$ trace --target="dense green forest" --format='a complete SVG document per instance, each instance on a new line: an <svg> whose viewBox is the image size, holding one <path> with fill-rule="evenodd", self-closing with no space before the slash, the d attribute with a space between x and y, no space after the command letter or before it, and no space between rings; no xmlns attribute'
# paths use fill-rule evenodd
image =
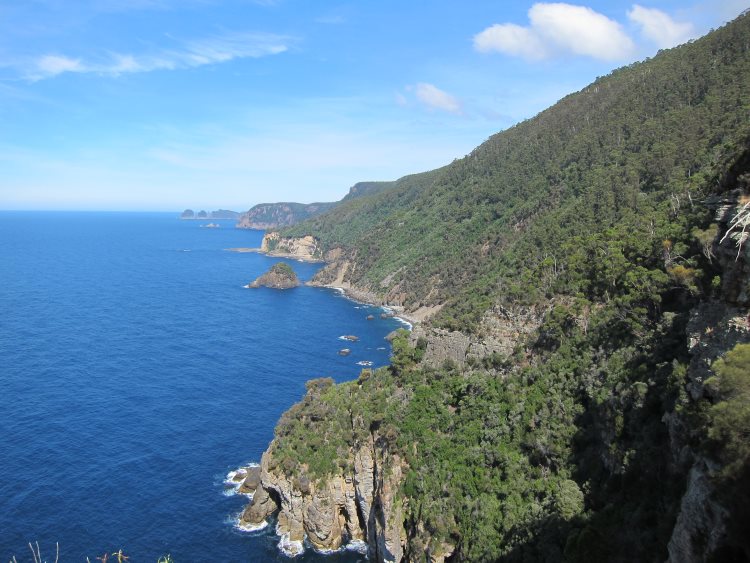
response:
<svg viewBox="0 0 750 563"><path fill-rule="evenodd" d="M494 136L465 157L441 169L404 178L379 195L344 203L333 210L283 232L287 235L315 235L326 248L342 247L356 256L357 268L350 281L385 295L395 288L406 295L405 306L414 309L421 304L447 303L435 322L449 328L476 330L481 314L496 301L538 301L555 294L582 295L596 299L624 298L636 290L656 295L676 280L692 283L691 271L666 271L662 257L664 240L672 241L672 255L683 255L693 242L687 226L696 203L716 189L717 179L745 149L750 131L750 95L749 18L745 16L700 40L618 70L527 121ZM619 270L631 270L630 264L648 270L647 288L633 289ZM590 258L607 255L604 264Z"/></svg>
<svg viewBox="0 0 750 563"><path fill-rule="evenodd" d="M434 325L481 334L483 314L497 304L548 305L541 326L507 355L496 353L460 366L450 362L432 368L421 362L427 342L411 342L405 331L394 339L391 368L364 370L357 381L336 385L325 379L310 381L306 397L281 418L271 450L276 467L292 476L302 468L317 479L346 470L347 453L370 435L407 468L400 493L405 503L408 560L421 561L452 544L456 561L665 561L691 467L710 466L712 499L727 511L728 533L707 561L750 561L750 345L732 341L729 352L710 366L712 377L690 392L693 378L688 330L702 305L709 311L732 305L747 314L748 252L724 263L715 255L722 244L736 254L707 201L746 197L750 192L750 16L744 16L699 40L613 72L532 119L496 135L467 156L439 170L405 177L381 193L340 204L336 209L285 231L286 235L315 235L327 249L341 247L358 264L350 282L384 295L397 286L408 308L444 302ZM708 545L708 537L698 537L695 545Z"/></svg>

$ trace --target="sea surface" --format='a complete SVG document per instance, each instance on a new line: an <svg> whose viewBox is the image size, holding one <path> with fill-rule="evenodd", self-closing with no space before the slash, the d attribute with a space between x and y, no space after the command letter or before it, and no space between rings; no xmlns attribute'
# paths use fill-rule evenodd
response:
<svg viewBox="0 0 750 563"><path fill-rule="evenodd" d="M26 542L38 542L43 558L52 563L58 541L61 563L86 561L122 549L130 563L153 562L169 552L176 562L290 561L278 551L272 527L253 533L238 531L234 521L248 499L227 494L225 480L230 471L246 463L259 461L280 415L303 396L305 380L328 375L338 381L357 378L360 360L386 366L390 351L384 336L401 325L397 319L380 319L378 308L360 305L329 289L302 287L284 291L242 287L278 261L259 254L228 252L226 248L259 246L263 232L234 229L232 221L218 221L220 229L202 228L208 221L180 221L175 214L26 212L0 212L0 561L33 561ZM309 550L295 561L359 562L364 556L349 552L324 556ZM288 261L303 281L310 278L320 265ZM351 333L361 339L352 344L338 338ZM352 350L350 357L337 355L344 346Z"/></svg>

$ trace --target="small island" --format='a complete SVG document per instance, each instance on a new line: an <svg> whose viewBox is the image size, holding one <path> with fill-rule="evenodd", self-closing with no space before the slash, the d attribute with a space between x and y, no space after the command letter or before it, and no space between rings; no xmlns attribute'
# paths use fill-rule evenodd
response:
<svg viewBox="0 0 750 563"><path fill-rule="evenodd" d="M263 287L268 287L276 289L287 289L299 286L300 282L293 269L287 263L279 262L272 266L268 272L262 275L246 287L252 288Z"/></svg>

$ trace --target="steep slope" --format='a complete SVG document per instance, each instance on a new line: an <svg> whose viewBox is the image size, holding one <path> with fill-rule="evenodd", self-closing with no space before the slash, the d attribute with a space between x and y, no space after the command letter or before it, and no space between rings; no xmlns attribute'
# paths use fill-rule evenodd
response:
<svg viewBox="0 0 750 563"><path fill-rule="evenodd" d="M443 305L436 323L450 328L476 329L483 312L498 301L535 301L553 293L577 293L586 273L574 270L577 253L598 251L574 242L582 233L598 233L608 239L607 231L627 223L635 238L661 245L652 228L666 225L673 206L686 206L706 195L707 181L733 159L748 134L747 106L750 77L747 49L747 16L699 41L661 53L653 59L617 70L533 118L492 137L464 158L436 171L401 179L392 189L365 201L344 203L329 212L282 232L287 236L314 235L326 250L341 247L341 263L321 274L321 279L342 277L335 267L350 265L343 277L358 287L375 293L412 311L424 305Z"/></svg>
<svg viewBox="0 0 750 563"><path fill-rule="evenodd" d="M374 195L392 188L395 182L359 182L350 188L347 194L339 202L328 202L305 204L291 202L271 203L258 204L240 216L237 224L237 228L266 229L277 229L291 226L326 212L344 202L348 202L365 196Z"/></svg>
<svg viewBox="0 0 750 563"><path fill-rule="evenodd" d="M304 204L291 202L283 202L279 203L264 203L256 205L246 212L242 213L236 226L240 228L259 229L271 229L290 226L320 214L334 207L336 203L332 202Z"/></svg>
<svg viewBox="0 0 750 563"><path fill-rule="evenodd" d="M702 39L613 73L528 121L491 138L465 158L436 171L402 178L390 190L350 202L281 233L285 236L312 236L332 261L318 279L340 279L413 310L428 305L442 306L432 325L394 338L391 368L363 371L357 381L334 386L330 380L310 381L306 396L283 416L262 462L260 489L243 517L253 524L278 511L279 531L301 548L304 537L319 549L335 548L348 539L363 539L375 561L666 561L673 562L750 561L747 508L750 504L750 450L747 446L750 387L750 45L750 16L745 15Z"/></svg>

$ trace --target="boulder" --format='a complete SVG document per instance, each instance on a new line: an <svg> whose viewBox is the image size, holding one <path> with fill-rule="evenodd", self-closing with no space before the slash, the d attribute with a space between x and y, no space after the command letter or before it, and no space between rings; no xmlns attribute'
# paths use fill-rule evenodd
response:
<svg viewBox="0 0 750 563"><path fill-rule="evenodd" d="M247 468L246 475L238 492L246 494L254 493L258 487L260 483L260 468L261 467L257 466Z"/></svg>

